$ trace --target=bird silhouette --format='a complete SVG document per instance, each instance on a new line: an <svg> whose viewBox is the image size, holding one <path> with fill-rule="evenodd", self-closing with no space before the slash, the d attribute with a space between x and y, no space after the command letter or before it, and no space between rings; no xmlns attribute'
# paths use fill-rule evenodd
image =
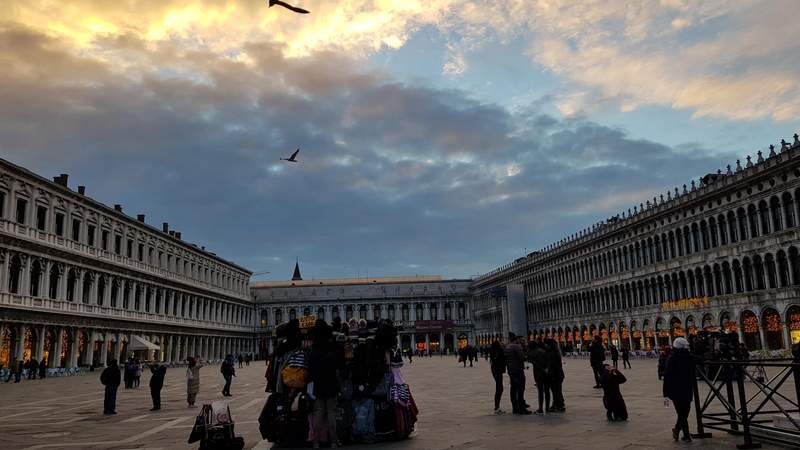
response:
<svg viewBox="0 0 800 450"><path fill-rule="evenodd" d="M276 5L282 6L294 12L302 14L307 14L310 12L306 10L298 7L293 6L280 0L269 0L269 7Z"/></svg>
<svg viewBox="0 0 800 450"><path fill-rule="evenodd" d="M299 148L288 158L280 158L280 160L290 162L298 162L296 159L297 156L300 150Z"/></svg>

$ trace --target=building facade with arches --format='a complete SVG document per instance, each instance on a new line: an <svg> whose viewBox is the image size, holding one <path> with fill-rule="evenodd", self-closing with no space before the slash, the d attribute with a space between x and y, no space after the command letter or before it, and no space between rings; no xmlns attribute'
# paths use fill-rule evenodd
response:
<svg viewBox="0 0 800 450"><path fill-rule="evenodd" d="M673 338L706 329L725 329L737 333L750 350L782 350L800 339L800 143L795 133L793 145L782 141L780 150L771 145L768 155L759 151L754 162L749 155L744 165L738 160L735 165L659 195L629 210L497 269L474 280L475 324L479 339L486 341L502 336L500 306L505 298L490 295L493 289L515 283L523 287L530 336L551 336L568 348L585 348L594 334L625 348L648 350L670 345Z"/></svg>
<svg viewBox="0 0 800 450"><path fill-rule="evenodd" d="M140 358L161 361L181 361L194 354L208 360L218 359L229 353L255 351L254 310L248 287L250 272L195 245L183 241L179 232L171 231L166 223L159 229L146 224L144 214L134 218L122 213L122 206L109 207L86 196L83 185L76 191L69 188L67 175L58 176L52 181L0 159L0 364L6 366L31 359L45 360L49 367L103 366L112 359L122 359L138 348Z"/></svg>
<svg viewBox="0 0 800 450"><path fill-rule="evenodd" d="M306 316L314 316L330 323L336 316L347 322L352 319L390 319L400 328L398 343L402 349L430 350L435 353L447 350L451 353L458 348L474 341L470 308L470 280L456 279L448 280L438 276L417 276L413 277L394 277L275 281L255 282L250 286L255 303L258 320L257 331L261 340L260 354L272 353L277 341L273 333L276 326L289 320ZM300 278L296 268L295 274Z"/></svg>

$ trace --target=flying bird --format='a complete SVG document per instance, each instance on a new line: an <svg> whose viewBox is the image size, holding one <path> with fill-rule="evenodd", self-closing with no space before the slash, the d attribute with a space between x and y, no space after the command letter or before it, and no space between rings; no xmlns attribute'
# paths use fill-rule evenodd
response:
<svg viewBox="0 0 800 450"><path fill-rule="evenodd" d="M299 148L288 158L281 158L279 159L285 161L290 162L298 162L296 159L297 156L300 150Z"/></svg>
<svg viewBox="0 0 800 450"><path fill-rule="evenodd" d="M293 6L280 0L269 0L269 7L276 5L282 6L288 9L297 13L303 14L307 14L310 12L306 10L298 7Z"/></svg>

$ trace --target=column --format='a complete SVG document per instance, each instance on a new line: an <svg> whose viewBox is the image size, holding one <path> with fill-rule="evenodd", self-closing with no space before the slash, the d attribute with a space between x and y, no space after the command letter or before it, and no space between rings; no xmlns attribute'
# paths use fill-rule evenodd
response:
<svg viewBox="0 0 800 450"><path fill-rule="evenodd" d="M789 323L785 322L784 322L782 327L783 335L783 348L785 349L789 349L792 347L792 343L789 330Z"/></svg>
<svg viewBox="0 0 800 450"><path fill-rule="evenodd" d="M68 368L72 368L77 367L78 363L78 353L79 347L78 330L73 328L71 331L72 337L70 356L70 360L67 366Z"/></svg>
<svg viewBox="0 0 800 450"><path fill-rule="evenodd" d="M76 274L77 278L74 286L75 294L74 299L75 303L83 303L83 288L84 270L80 269L76 269Z"/></svg>
<svg viewBox="0 0 800 450"><path fill-rule="evenodd" d="M25 336L27 328L25 325L19 325L16 330L17 336L17 341L15 346L14 355L14 367L16 367L16 361L23 359L24 350L24 346Z"/></svg>
<svg viewBox="0 0 800 450"><path fill-rule="evenodd" d="M114 352L114 357L120 364L124 362L124 356L126 356L122 353L123 345L123 334L118 332L116 339L115 345L113 350Z"/></svg>
<svg viewBox="0 0 800 450"><path fill-rule="evenodd" d="M759 323L759 334L761 346L761 350L766 350L766 344L765 333L764 329L766 325L767 324L761 323Z"/></svg>
<svg viewBox="0 0 800 450"><path fill-rule="evenodd" d="M444 350L445 348L444 335L444 331L440 332L439 347L439 351L441 354Z"/></svg>
<svg viewBox="0 0 800 450"><path fill-rule="evenodd" d="M19 283L20 283L18 292L24 296L30 295L30 272L32 260L26 255L22 254L20 257L22 263L20 276Z"/></svg>
<svg viewBox="0 0 800 450"><path fill-rule="evenodd" d="M430 351L430 342L429 335L427 332L425 335L425 343L426 351Z"/></svg>
<svg viewBox="0 0 800 450"><path fill-rule="evenodd" d="M50 368L55 368L60 367L60 356L62 351L63 339L63 327L56 327L55 332L55 341L53 344L53 350L49 358L48 364Z"/></svg>
<svg viewBox="0 0 800 450"><path fill-rule="evenodd" d="M44 343L45 339L46 327L44 326L40 326L37 331L37 337L38 335L37 343L34 355L34 357L37 361L41 361L44 355Z"/></svg>
<svg viewBox="0 0 800 450"><path fill-rule="evenodd" d="M93 361L94 343L95 343L94 338L94 332L88 330L86 331L87 337L87 341L86 350L83 355L83 361L81 361L81 364L86 365L91 365Z"/></svg>
<svg viewBox="0 0 800 450"><path fill-rule="evenodd" d="M167 361L171 363L175 362L174 351L174 336L169 334L168 339L168 346Z"/></svg>
<svg viewBox="0 0 800 450"><path fill-rule="evenodd" d="M107 333L103 333L103 340L101 344L100 357L100 367L105 367L108 355L107 356L108 350L108 344Z"/></svg>

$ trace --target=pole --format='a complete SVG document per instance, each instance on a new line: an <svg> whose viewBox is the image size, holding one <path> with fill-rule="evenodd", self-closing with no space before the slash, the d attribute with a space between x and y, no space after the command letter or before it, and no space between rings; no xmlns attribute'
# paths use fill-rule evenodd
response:
<svg viewBox="0 0 800 450"><path fill-rule="evenodd" d="M743 379L743 373L744 367L734 366L733 368L736 379L741 408L741 413L743 429L744 443L737 445L737 449L750 449L761 448L761 444L757 442L753 442L751 433L750 432L750 418L747 409L747 401Z"/></svg>
<svg viewBox="0 0 800 450"><path fill-rule="evenodd" d="M701 439L707 438L711 438L712 434L708 432L705 432L702 420L702 415L697 378L697 372L701 370L701 368L696 366L696 374L693 380L693 394L695 406L695 410L697 423L697 433L691 435L691 437Z"/></svg>

